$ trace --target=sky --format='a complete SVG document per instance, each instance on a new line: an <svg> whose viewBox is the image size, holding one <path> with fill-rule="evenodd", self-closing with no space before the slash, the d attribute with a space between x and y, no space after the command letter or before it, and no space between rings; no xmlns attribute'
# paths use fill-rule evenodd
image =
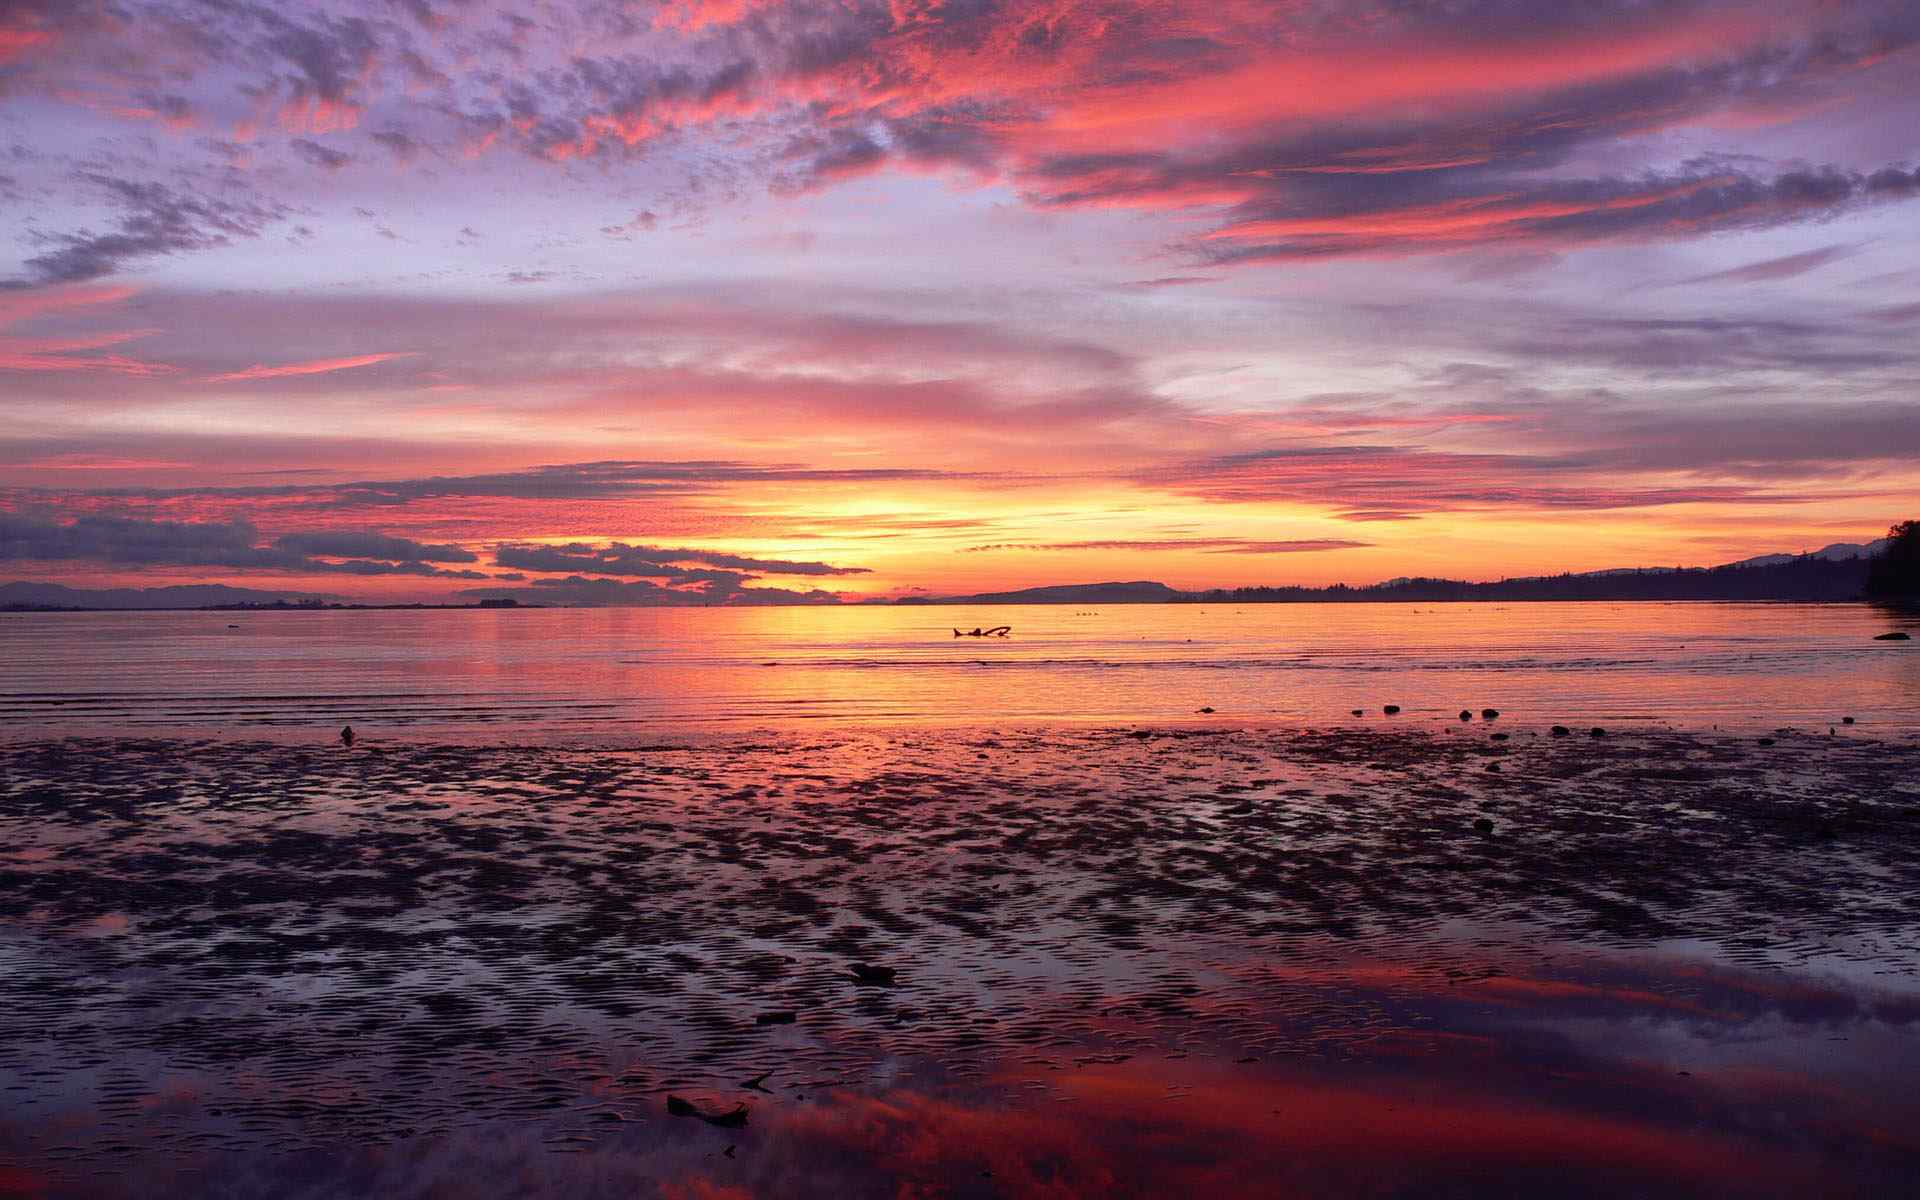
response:
<svg viewBox="0 0 1920 1200"><path fill-rule="evenodd" d="M1909 0L450 0L0 0L0 577L95 587L209 582L390 601L508 596L559 603L793 603L1145 578L1185 587L1371 582L1416 574L1478 579L1635 565L1697 565L1875 537L1920 504L1920 7Z"/></svg>

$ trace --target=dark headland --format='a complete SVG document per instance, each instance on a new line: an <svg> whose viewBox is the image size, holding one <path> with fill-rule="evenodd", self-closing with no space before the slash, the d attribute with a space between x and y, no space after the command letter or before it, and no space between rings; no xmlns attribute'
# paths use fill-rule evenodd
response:
<svg viewBox="0 0 1920 1200"><path fill-rule="evenodd" d="M1153 581L1058 585L954 597L901 599L899 604L1270 603L1512 601L1753 601L1846 602L1877 598L1904 599L1920 595L1914 564L1920 541L1920 528L1910 521L1895 528L1892 536L1862 545L1842 543L1801 555L1772 554L1712 567L1643 567L1475 582L1435 578L1402 578L1365 586L1264 586L1184 591Z"/></svg>

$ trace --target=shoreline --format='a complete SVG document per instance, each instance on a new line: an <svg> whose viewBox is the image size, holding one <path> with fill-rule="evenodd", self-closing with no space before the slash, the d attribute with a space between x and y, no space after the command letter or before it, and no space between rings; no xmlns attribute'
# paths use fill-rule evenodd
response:
<svg viewBox="0 0 1920 1200"><path fill-rule="evenodd" d="M1511 750L1553 740L1554 725L1567 727L1574 742L1586 742L1597 725L1614 741L1663 737L1685 737L1755 748L1760 738L1847 742L1920 748L1920 720L1909 726L1868 718L1784 725L1764 714L1742 722L1690 724L1647 714L1530 719L1505 713L1495 722L1463 722L1452 712L1404 711L1393 716L1313 720L1262 715L1119 719L1103 715L1038 719L958 721L946 716L862 718L842 716L759 718L634 719L625 730L524 729L507 722L462 726L386 724L344 717L337 722L300 718L218 727L178 725L78 727L67 731L20 726L0 731L0 755L41 746L175 745L226 749L340 748L339 725L352 724L357 738L349 753L395 753L442 748L503 752L638 753L661 750L710 751L784 743L938 737L1027 739L1154 736L1415 738L1428 736L1448 745L1481 742Z"/></svg>

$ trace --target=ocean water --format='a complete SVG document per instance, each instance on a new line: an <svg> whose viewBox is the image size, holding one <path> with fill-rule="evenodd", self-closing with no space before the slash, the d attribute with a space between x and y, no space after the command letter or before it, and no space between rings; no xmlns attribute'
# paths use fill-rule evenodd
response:
<svg viewBox="0 0 1920 1200"><path fill-rule="evenodd" d="M1864 726L1920 728L1920 643L1875 642L1873 635L1902 627L1920 632L1920 617L1863 605L1620 603L1528 604L872 607L748 609L472 610L0 614L0 737L178 732L206 735L317 737L348 721L367 734L547 740L822 722L975 726L1210 720L1342 724L1356 707L1378 722L1383 704L1400 704L1399 723L1454 720L1462 708L1497 707L1516 721L1662 723L1683 727L1820 727L1851 716ZM952 630L1011 624L1007 639L954 638Z"/></svg>

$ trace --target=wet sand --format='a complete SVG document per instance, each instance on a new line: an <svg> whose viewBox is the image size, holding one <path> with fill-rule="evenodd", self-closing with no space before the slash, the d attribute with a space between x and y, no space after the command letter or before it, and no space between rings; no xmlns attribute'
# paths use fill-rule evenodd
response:
<svg viewBox="0 0 1920 1200"><path fill-rule="evenodd" d="M1920 740L1858 731L1731 735L1647 730L1553 738L1543 726L1477 722L1455 729L867 730L572 749L402 744L369 730L356 747L174 740L53 742L0 747L0 1195L604 1195L744 1196L1160 1194L1196 1186L1224 1195L1873 1195L1920 1175L1910 1078L1920 1048ZM856 979L856 962L894 969L891 984Z"/></svg>

